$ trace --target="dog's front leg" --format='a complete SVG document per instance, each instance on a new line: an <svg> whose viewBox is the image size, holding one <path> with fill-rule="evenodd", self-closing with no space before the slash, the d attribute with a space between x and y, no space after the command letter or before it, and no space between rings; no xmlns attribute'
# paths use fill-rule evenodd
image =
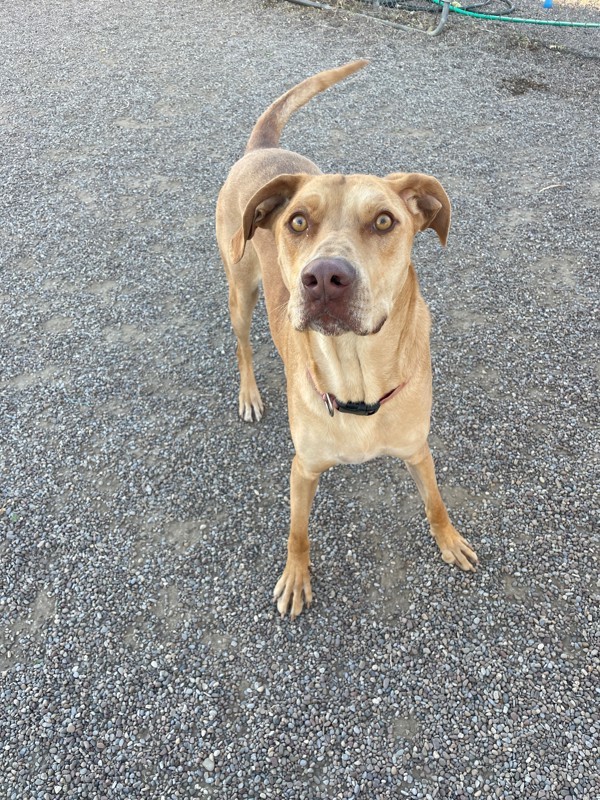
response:
<svg viewBox="0 0 600 800"><path fill-rule="evenodd" d="M279 613L284 616L291 604L290 616L293 620L302 610L305 603L308 607L312 601L312 595L309 570L310 560L310 548L308 534L308 521L312 504L318 485L320 474L308 471L303 464L298 455L293 458L290 481L291 522L288 543L288 554L285 569L274 590L274 596Z"/></svg>
<svg viewBox="0 0 600 800"><path fill-rule="evenodd" d="M430 524L431 531L441 552L442 558L445 562L459 566L463 570L472 571L479 559L468 543L456 530L450 521L448 514L437 485L433 460L428 444L426 442L424 446L414 457L406 461L408 469L416 484L425 506L427 517Z"/></svg>

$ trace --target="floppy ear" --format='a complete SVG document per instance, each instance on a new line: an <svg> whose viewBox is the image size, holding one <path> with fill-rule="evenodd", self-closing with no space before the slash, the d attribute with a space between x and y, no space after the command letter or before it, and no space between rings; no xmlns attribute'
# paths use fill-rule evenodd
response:
<svg viewBox="0 0 600 800"><path fill-rule="evenodd" d="M266 227L269 222L269 216L276 210L285 205L307 176L303 174L284 174L276 177L261 187L249 201L243 213L241 226L233 236L230 245L230 254L233 264L239 262L244 253L246 242L253 237L257 227Z"/></svg>
<svg viewBox="0 0 600 800"><path fill-rule="evenodd" d="M449 198L438 180L430 176L419 173L396 173L386 176L385 180L391 183L394 189L405 202L409 211L413 216L417 230L432 228L437 234L442 245L446 244L451 218L451 207Z"/></svg>

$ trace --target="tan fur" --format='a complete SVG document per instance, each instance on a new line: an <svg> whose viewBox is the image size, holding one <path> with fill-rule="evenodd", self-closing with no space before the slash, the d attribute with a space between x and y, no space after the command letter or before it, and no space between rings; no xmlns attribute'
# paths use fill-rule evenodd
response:
<svg viewBox="0 0 600 800"><path fill-rule="evenodd" d="M320 474L336 464L361 462L386 454L404 459L423 499L431 530L444 560L470 571L478 561L474 551L452 526L437 487L432 459L427 442L431 407L430 320L410 258L414 233L431 227L445 245L450 223L450 202L440 183L428 175L397 173L381 178L365 175L324 175L304 156L275 147L287 117L317 93L367 64L362 60L311 77L276 101L255 124L245 156L234 165L220 193L217 206L217 237L229 284L230 315L237 338L240 375L239 414L245 421L260 420L264 409L254 375L249 334L252 313L262 278L271 332L286 369L289 421L296 453L291 470L291 520L286 567L274 590L279 612L295 617L312 599L309 571L308 519ZM330 259L351 265L355 278L341 299L315 311L308 300L303 278L310 266ZM338 401L374 403L396 387L403 387L372 416L354 416L336 410L331 418L321 394L333 394ZM379 232L374 221L384 212L395 222L389 231ZM306 232L294 232L289 221L299 214L308 222Z"/></svg>

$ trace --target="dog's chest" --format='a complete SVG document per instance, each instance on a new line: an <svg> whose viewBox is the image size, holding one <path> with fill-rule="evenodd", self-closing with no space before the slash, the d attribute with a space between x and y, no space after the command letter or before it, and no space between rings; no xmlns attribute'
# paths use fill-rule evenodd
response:
<svg viewBox="0 0 600 800"><path fill-rule="evenodd" d="M418 425L407 428L402 425L390 425L383 419L377 424L373 418L353 417L337 413L331 421L331 425L326 435L316 445L323 455L326 450L329 458L336 463L359 464L383 456L392 456L405 459L412 455L417 440L421 441L426 432Z"/></svg>

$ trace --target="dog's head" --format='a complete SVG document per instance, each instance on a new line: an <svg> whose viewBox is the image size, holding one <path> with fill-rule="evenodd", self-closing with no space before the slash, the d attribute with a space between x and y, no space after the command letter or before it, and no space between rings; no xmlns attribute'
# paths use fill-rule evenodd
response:
<svg viewBox="0 0 600 800"><path fill-rule="evenodd" d="M434 229L442 244L446 243L450 222L450 202L441 184L433 177L416 173L398 173L382 178L360 175L280 175L261 187L252 198L245 209L241 226L231 241L231 258L235 264L242 258L246 243L259 227L269 228L275 237L282 277L290 296L288 307L290 322L298 330L312 329L327 335L337 335L351 331L359 336L379 332L393 308L408 274L415 232L429 228Z"/></svg>

